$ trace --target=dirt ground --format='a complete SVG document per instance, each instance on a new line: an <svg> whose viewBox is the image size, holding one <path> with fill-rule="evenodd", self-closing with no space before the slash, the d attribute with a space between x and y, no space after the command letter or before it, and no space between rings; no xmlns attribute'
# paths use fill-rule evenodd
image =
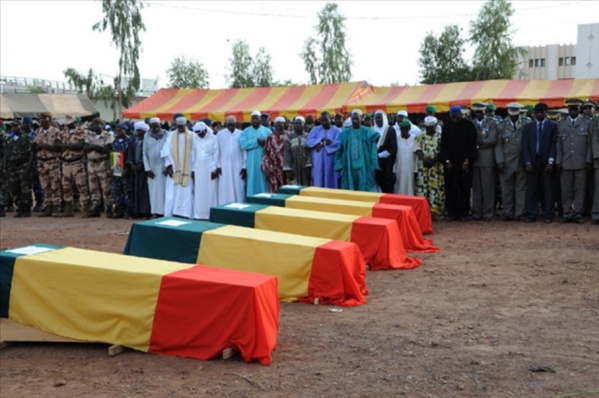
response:
<svg viewBox="0 0 599 398"><path fill-rule="evenodd" d="M301 304L282 304L278 342L271 367L244 363L240 359L203 361L146 354L128 350L115 357L108 357L106 344L14 344L0 351L0 396L5 397L184 397L196 396L243 397L557 397L599 395L599 227L592 225L493 222L435 223L434 243L443 249L440 253L422 255L424 265L413 270L368 272L366 281L370 291L367 304L338 313L329 312L330 307ZM0 220L1 248L40 242L121 253L132 221L96 219L14 219L11 214Z"/></svg>

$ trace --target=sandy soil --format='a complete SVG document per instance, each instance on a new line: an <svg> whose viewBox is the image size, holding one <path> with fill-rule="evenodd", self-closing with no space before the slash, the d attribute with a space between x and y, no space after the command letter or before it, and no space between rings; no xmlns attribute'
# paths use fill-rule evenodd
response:
<svg viewBox="0 0 599 398"><path fill-rule="evenodd" d="M282 304L278 342L271 367L244 363L240 359L203 361L150 355L129 350L115 357L108 357L106 344L14 344L0 351L0 396L5 397L187 397L194 396L245 397L557 397L584 391L583 397L599 389L599 227L592 225L507 223L496 221L489 223L435 223L434 243L442 248L442 253L422 255L424 265L414 270L368 272L367 283L371 293L366 305L331 314L330 307L301 304ZM121 253L132 221L96 219L14 219L11 214L0 220L1 248L44 242ZM555 372L532 372L543 366Z"/></svg>

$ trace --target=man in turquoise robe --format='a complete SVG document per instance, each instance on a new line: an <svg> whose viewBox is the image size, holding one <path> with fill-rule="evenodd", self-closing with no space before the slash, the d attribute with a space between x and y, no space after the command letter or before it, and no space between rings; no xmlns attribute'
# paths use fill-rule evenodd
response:
<svg viewBox="0 0 599 398"><path fill-rule="evenodd" d="M240 136L239 141L242 150L247 152L246 170L247 176L246 180L247 184L246 195L250 196L268 191L265 176L261 169L264 146L267 138L271 133L270 129L261 125L261 113L258 111L253 111L251 118L251 126L244 129Z"/></svg>
<svg viewBox="0 0 599 398"><path fill-rule="evenodd" d="M339 134L339 145L335 157L335 170L339 172L341 176L341 181L340 188L343 189L374 192L376 190L375 175L375 170L379 170L379 166L377 154L377 145L380 134L372 129L361 125L360 113L352 113L351 120L352 126L345 129Z"/></svg>

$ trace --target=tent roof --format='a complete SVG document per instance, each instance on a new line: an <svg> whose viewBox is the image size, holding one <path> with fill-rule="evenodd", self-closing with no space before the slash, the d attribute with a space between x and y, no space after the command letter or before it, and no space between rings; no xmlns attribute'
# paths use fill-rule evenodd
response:
<svg viewBox="0 0 599 398"><path fill-rule="evenodd" d="M66 117L66 115L79 116L88 116L98 112L96 108L89 98L84 94L0 94L0 117L5 119L14 117L33 116L38 116L44 112L50 112L56 118Z"/></svg>
<svg viewBox="0 0 599 398"><path fill-rule="evenodd" d="M367 88L367 82L358 82L322 85L278 87L211 90L199 89L162 89L148 98L123 112L123 118L142 119L155 116L165 119L171 119L175 113L181 113L193 120L208 117L214 120L222 120L229 115L235 115L239 120L250 121L252 110L258 110L269 113L272 118L282 114L290 118L300 115L316 115L324 111L335 112L342 111L345 104L362 91Z"/></svg>
<svg viewBox="0 0 599 398"><path fill-rule="evenodd" d="M365 112L373 112L380 109L393 113L403 110L410 112L423 113L427 105L434 105L438 112L447 112L452 105L470 106L476 102L491 102L498 107L504 107L511 102L518 102L524 105L545 102L551 108L563 107L565 98L599 99L599 79L569 79L567 80L498 80L397 87L371 87L346 104L347 110L360 109Z"/></svg>

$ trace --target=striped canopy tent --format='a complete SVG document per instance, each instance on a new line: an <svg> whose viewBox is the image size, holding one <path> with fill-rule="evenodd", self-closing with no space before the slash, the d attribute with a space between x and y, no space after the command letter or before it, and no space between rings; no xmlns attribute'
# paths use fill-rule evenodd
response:
<svg viewBox="0 0 599 398"><path fill-rule="evenodd" d="M7 119L16 117L33 116L39 117L40 113L49 112L56 118L63 118L67 115L78 116L89 116L99 112L86 94L15 94L0 94L0 118Z"/></svg>
<svg viewBox="0 0 599 398"><path fill-rule="evenodd" d="M335 84L260 88L224 89L215 90L197 89L162 89L148 98L123 112L123 118L142 119L149 117L157 117L170 120L175 113L181 113L189 119L194 120L208 117L213 120L224 120L226 116L233 115L239 120L249 122L251 118L251 112L255 110L269 113L272 118L281 115L292 118L298 115L306 116L310 115L315 116L323 111L336 112L342 111L344 105L368 87L365 81Z"/></svg>
<svg viewBox="0 0 599 398"><path fill-rule="evenodd" d="M567 80L497 80L397 87L370 87L357 94L345 107L346 112L357 108L368 113L381 109L389 113L395 113L403 109L411 113L424 113L427 105L434 105L438 112L448 112L452 105L469 106L476 102L492 102L497 108L505 108L508 103L516 101L524 105L534 105L539 102L545 102L551 108L559 108L564 106L564 99L574 98L599 100L599 79L569 79Z"/></svg>

